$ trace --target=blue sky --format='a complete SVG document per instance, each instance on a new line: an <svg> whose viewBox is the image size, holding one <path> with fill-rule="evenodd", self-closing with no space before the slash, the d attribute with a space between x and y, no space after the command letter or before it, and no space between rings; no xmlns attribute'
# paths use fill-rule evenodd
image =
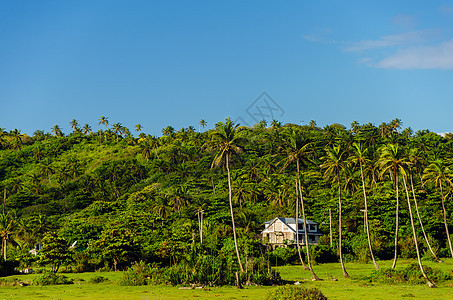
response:
<svg viewBox="0 0 453 300"><path fill-rule="evenodd" d="M307 123L313 119L321 126L339 122L348 127L352 121L379 124L397 118L403 119L403 126L440 132L452 132L453 90L453 1L322 1L101 1L11 1L0 1L0 126L9 130L16 128L29 135L39 128L49 133L54 124L60 125L65 133L70 133L70 120L77 119L81 125L88 123L95 130L99 129L98 120L102 115L108 116L110 124L120 122L131 129L139 122L147 133L160 135L162 128L170 125L177 129L191 125L198 129L200 119L206 120L209 128L228 117L249 124L256 122L247 112L263 108L263 99L256 99L265 92L280 109L273 117L284 123Z"/></svg>

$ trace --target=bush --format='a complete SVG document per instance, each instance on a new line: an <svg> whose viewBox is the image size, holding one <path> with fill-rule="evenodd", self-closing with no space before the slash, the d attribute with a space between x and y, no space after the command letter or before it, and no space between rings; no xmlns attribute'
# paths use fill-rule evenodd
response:
<svg viewBox="0 0 453 300"><path fill-rule="evenodd" d="M147 265L142 261L138 262L135 262L128 270L123 273L123 277L120 281L119 283L120 285L131 286L135 286L146 285L147 283L147 277L150 277L151 273L149 266Z"/></svg>
<svg viewBox="0 0 453 300"><path fill-rule="evenodd" d="M298 256L297 250L296 248L278 247L276 249L268 254L269 256L269 261L272 266L279 265L285 265L289 263L293 263L299 259ZM304 258L304 253L301 249L301 253Z"/></svg>
<svg viewBox="0 0 453 300"><path fill-rule="evenodd" d="M318 244L313 247L311 247L311 251L310 251L312 254L311 258L317 263L325 263L338 262L338 257L336 253L334 251L332 247L330 247L330 241L328 236L325 235L320 238Z"/></svg>
<svg viewBox="0 0 453 300"><path fill-rule="evenodd" d="M54 273L48 272L46 272L36 278L33 282L33 284L43 286L50 285L73 284L73 280L63 275L59 275Z"/></svg>
<svg viewBox="0 0 453 300"><path fill-rule="evenodd" d="M282 300L286 299L290 300L294 299L313 300L322 300L327 299L318 288L308 288L297 286L286 285L277 288L272 292L268 295L266 299L271 300Z"/></svg>
<svg viewBox="0 0 453 300"><path fill-rule="evenodd" d="M423 277L417 263L414 263L401 270L381 269L377 271L373 271L370 277L367 278L371 281L387 284L411 283L412 284L423 284L427 281ZM429 279L435 282L450 280L453 277L449 274L446 274L440 270L425 266L424 265L424 270Z"/></svg>
<svg viewBox="0 0 453 300"><path fill-rule="evenodd" d="M7 276L12 275L16 273L15 268L17 268L19 266L19 262L17 261L11 261L9 260L5 261L2 259L0 259L0 276Z"/></svg>
<svg viewBox="0 0 453 300"><path fill-rule="evenodd" d="M93 283L96 284L104 282L109 280L108 278L101 276L97 276L95 277L94 277L90 279L89 278L89 283Z"/></svg>

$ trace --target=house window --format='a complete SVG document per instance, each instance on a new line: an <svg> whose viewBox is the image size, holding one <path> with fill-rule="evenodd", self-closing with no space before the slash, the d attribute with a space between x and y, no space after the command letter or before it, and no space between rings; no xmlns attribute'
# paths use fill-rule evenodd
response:
<svg viewBox="0 0 453 300"><path fill-rule="evenodd" d="M309 227L309 231L316 231L316 225L314 225L310 224Z"/></svg>

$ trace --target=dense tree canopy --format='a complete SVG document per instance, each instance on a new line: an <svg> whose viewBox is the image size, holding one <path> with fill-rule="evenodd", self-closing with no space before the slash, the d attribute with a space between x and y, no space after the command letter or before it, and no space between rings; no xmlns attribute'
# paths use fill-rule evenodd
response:
<svg viewBox="0 0 453 300"><path fill-rule="evenodd" d="M140 124L135 125L138 138L118 122L109 128L108 117L102 116L97 124L102 128L94 134L87 123L81 130L76 119L69 121L74 131L66 136L56 124L48 134L38 129L31 138L17 130L0 132L0 188L5 192L4 201L5 211L11 223L5 222L2 244L7 258L13 259L43 240L45 233L53 231L71 243L77 240L76 251L92 255L91 265L123 268L138 260L169 266L179 263L189 264L202 255L224 255L238 271L245 259L266 252L258 241L263 222L278 216L294 216L296 196L303 195L305 217L319 223L323 232L329 234L329 209L340 217L332 223L334 244L322 243L313 249L313 259L321 262L340 249L340 260L369 260L372 254L378 259L397 257L415 257L414 241L407 203L398 199L406 196L403 183L407 184L417 203L417 209L424 228L416 218L416 235L421 238L424 229L435 253L439 257L452 255L449 233L452 228L452 187L453 141L451 134L444 137L428 131L402 130L402 122L398 119L380 125L352 123L350 130L338 123L320 129L313 120L309 125L282 124L274 119L268 128L266 121L251 127L243 127L228 120L218 123L215 129L203 131L207 121L201 119L199 133L191 126L177 131L171 126L165 126L162 137L147 136ZM200 245L198 211L203 210L203 246ZM300 178L300 194L295 188L296 178ZM419 240L420 249L426 249L426 243ZM210 168L217 165L225 168Z"/></svg>

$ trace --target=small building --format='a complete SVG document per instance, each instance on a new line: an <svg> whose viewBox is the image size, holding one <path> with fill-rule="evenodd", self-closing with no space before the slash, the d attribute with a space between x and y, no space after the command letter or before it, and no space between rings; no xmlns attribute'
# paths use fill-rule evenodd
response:
<svg viewBox="0 0 453 300"><path fill-rule="evenodd" d="M261 233L263 243L270 244L273 248L278 247L296 246L296 219L292 218L276 217L275 219L265 222L265 229ZM319 223L306 219L308 244L317 244L319 239L322 234L319 230ZM300 245L305 245L304 219L300 218L298 220L298 237Z"/></svg>

